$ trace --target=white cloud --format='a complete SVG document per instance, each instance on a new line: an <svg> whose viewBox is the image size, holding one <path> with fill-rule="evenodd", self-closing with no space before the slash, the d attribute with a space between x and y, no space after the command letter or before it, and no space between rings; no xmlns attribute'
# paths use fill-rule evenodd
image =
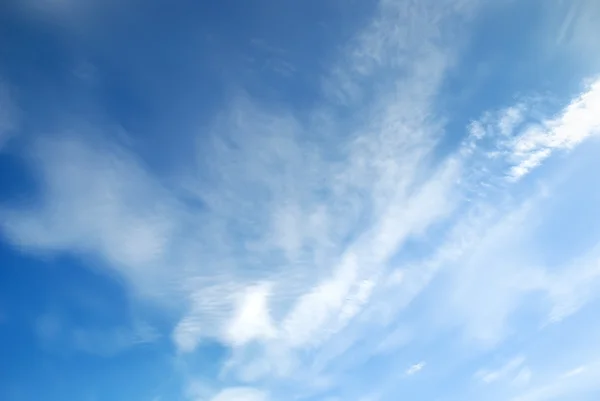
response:
<svg viewBox="0 0 600 401"><path fill-rule="evenodd" d="M582 307L598 297L597 289L600 284L600 245L597 245L585 254L573 261L567 266L554 274L550 274L550 277L545 288L552 303L552 307L548 319L549 322L555 323L559 322L575 313Z"/></svg>
<svg viewBox="0 0 600 401"><path fill-rule="evenodd" d="M434 102L453 59L452 32L469 13L470 2L383 2L375 20L353 40L324 80L323 91L331 103L320 104L306 120L284 110L285 106L268 106L238 94L209 125L209 132L200 138L197 166L183 166L174 182L155 176L126 150L100 141L90 142L70 136L39 141L33 149L43 193L40 203L1 210L2 232L19 248L40 252L71 252L96 257L125 277L137 292L186 309L171 335L180 353L192 353L205 338L215 339L232 348L222 373L228 380L255 383L265 379L294 381L306 387L327 381L328 368L348 359L347 370L372 352L390 352L420 336L414 328L389 333L401 312L444 270L445 276L438 284L446 298L435 307L470 340L492 346L510 334L509 321L524 296L538 290L549 297L553 322L568 316L591 299L596 268L576 270L575 276L553 275L520 259L522 229L541 195L525 202L511 201L488 188L507 173L491 171L483 142L503 152L511 177L518 180L559 149L571 149L598 129L598 82L555 117L535 126L527 126L527 107L519 103L470 126L470 134L455 152L440 159L437 148L443 125L436 116ZM513 360L498 370L481 373L482 380L491 383L509 377L518 386L527 386L532 379L532 370ZM268 395L252 387L227 388L211 398L215 401L265 401ZM432 247L431 257L400 264L395 259L410 239ZM338 122L335 107L344 107L349 119ZM426 366L422 361L404 372L413 375Z"/></svg>
<svg viewBox="0 0 600 401"><path fill-rule="evenodd" d="M525 380L525 377L519 375L527 375L526 371L522 370L525 360L521 355L520 357L516 357L510 360L502 366L494 370L481 370L476 373L476 377L485 383L490 384L502 380Z"/></svg>
<svg viewBox="0 0 600 401"><path fill-rule="evenodd" d="M418 363L413 365L408 368L405 373L410 376L415 374L422 370L425 366L426 365L425 362L420 362Z"/></svg>
<svg viewBox="0 0 600 401"><path fill-rule="evenodd" d="M517 374L513 379L511 383L515 386L519 387L523 387L528 385L531 382L533 374L530 368L528 367L523 367Z"/></svg>
<svg viewBox="0 0 600 401"><path fill-rule="evenodd" d="M600 65L600 58L597 57L593 50L600 43L597 37L594 33L597 25L600 20L600 7L596 1L592 0L582 0L575 2L566 2L562 4L553 11L556 15L555 24L549 24L547 33L548 37L551 41L549 45L552 51L557 51L561 54L578 63L596 68Z"/></svg>
<svg viewBox="0 0 600 401"><path fill-rule="evenodd" d="M432 280L442 275L443 279L437 278L436 292L427 294L427 298L433 305L426 324L432 330L438 329L440 324L460 327L466 340L471 346L496 347L519 328L513 320L523 307L526 311L531 305L525 301L541 297L535 308L542 308L539 324L547 322L559 322L596 298L598 284L598 249L593 247L581 257L565 262L562 266L547 267L532 250L534 238L541 235L537 223L550 220L563 212L547 208L548 200L566 192L564 181L546 180L546 185L537 191L531 191L521 198L497 197L494 206L486 202L473 202L468 211L458 217L447 232L443 241L427 256L391 272L389 282L401 272L402 280L397 280L387 289L383 288L370 306L370 313L393 321L404 308L411 303ZM524 371L519 381L527 381L530 374ZM585 174L588 170L582 168L570 174ZM495 179L492 174L487 179Z"/></svg>
<svg viewBox="0 0 600 401"><path fill-rule="evenodd" d="M464 324L464 332L467 337L484 346L493 346L506 337L509 331L508 322L511 314L518 306L523 295L528 292L538 289L543 277L536 268L525 265L521 260L522 250L517 244L522 233L520 229L528 217L532 204L526 203L516 210L505 214L499 213L494 219L494 223L476 222L474 229L480 233L462 250L463 254L456 260L447 262L446 268L453 267L455 274L447 284L450 292L448 302L443 309L448 308L455 317ZM509 248L511 253L506 253Z"/></svg>
<svg viewBox="0 0 600 401"><path fill-rule="evenodd" d="M213 193L218 195L231 188L232 193L252 179L274 195L261 209L249 211L253 221L271 213L273 233L267 233L268 244L260 237L250 245L258 250L275 245L285 253L287 267L285 273L275 271L274 296L279 300L291 281L299 285L290 292L300 292L298 299L282 302L290 306L286 313L276 312L284 319L273 324L291 347L318 344L344 328L349 320L358 314L377 286L376 280L390 255L411 235L417 234L449 214L453 207L453 197L449 196L460 171L460 163L452 162L444 164L422 183L414 179L434 143L433 137L437 127L426 124L428 103L443 74L445 59L432 48L431 52L408 64L412 75L397 82L398 90L381 93L372 108L373 118L351 135L346 158L342 163L324 164L325 155L306 153L307 148L295 138L304 129L286 116L272 115L245 101L238 102L216 125L218 134L228 136L238 145L234 155L227 147L217 147L217 175L233 182ZM339 247L341 240L352 233L360 216L368 228L343 252ZM326 272L333 266L331 273L318 273L322 280L295 281L292 277L307 277L305 260L315 263L316 270ZM381 39L377 35L388 35L376 22L367 35L358 40L360 47ZM352 51L349 59L366 57L370 66L358 74L363 78L379 65L368 55ZM322 191L321 182L331 183L329 198L323 203L312 197L311 191ZM227 199L202 191L202 197L212 205L228 205ZM246 204L238 201L241 195L221 213L229 213L230 207L242 214ZM284 157L287 161L284 170L264 170L263 162L276 166ZM198 333L202 332L189 316L180 323ZM395 47L402 38L386 38L384 46ZM247 142L253 132L262 132L264 140ZM353 69L345 78L360 83ZM338 128L334 122L327 135L337 135ZM222 163L236 157L236 167ZM243 150L252 148L252 158ZM238 166L245 166L239 171L231 171ZM319 126L307 129L319 132ZM382 20L392 17L382 14ZM402 18L412 18L410 13Z"/></svg>
<svg viewBox="0 0 600 401"><path fill-rule="evenodd" d="M22 208L0 210L2 217L2 229L18 246L36 251L69 251L79 253L90 253L132 280L137 289L150 292L159 291L159 276L163 273L156 264L164 258L173 230L178 218L171 196L128 154L122 150L102 142L91 144L72 138L57 140L40 139L35 143L30 157L37 162L33 167L37 170L43 189L40 205L22 205Z"/></svg>
<svg viewBox="0 0 600 401"><path fill-rule="evenodd" d="M585 372L586 369L585 366L580 366L576 368L568 371L561 376L564 378L566 378L576 376L581 374Z"/></svg>
<svg viewBox="0 0 600 401"><path fill-rule="evenodd" d="M499 116L498 125L498 129L501 135L507 136L513 133L514 129L523 121L524 117L524 112L523 105L515 105L517 106L512 106L502 111Z"/></svg>
<svg viewBox="0 0 600 401"><path fill-rule="evenodd" d="M43 188L40 204L2 210L2 230L18 247L38 252L70 252L97 257L127 278L138 293L176 303L189 298L187 312L172 334L181 351L191 351L206 336L242 346L255 339L270 340L284 332L283 340L292 347L317 344L344 328L359 313L377 287L377 279L391 255L412 235L419 234L449 214L454 206L453 187L460 170L459 163L446 163L428 172L429 152L433 149L439 126L429 122L429 106L447 67L446 53L432 43L441 37L434 22L455 12L441 7L407 9L385 2L377 18L339 61L349 80L362 87L371 86L364 79L376 79L379 69L395 68L409 73L398 80L390 75L391 85L375 95L372 107L363 109L368 118L347 135L345 122L337 124L324 108L313 113L333 122L327 135L334 139L332 148L319 140L311 141L311 135L320 133L321 124L305 125L286 112L271 110L240 95L211 123L211 132L198 161L200 171L185 168L176 191L169 190L126 150L102 141L86 141L73 135L38 141L33 150ZM237 298L257 282L272 282L271 297L278 309L266 312L267 294L261 291ZM204 203L206 212L189 209L181 192ZM413 24L415 32L400 32L401 21L415 18L423 23ZM341 148L339 162L327 160ZM407 45L417 57L403 57ZM388 26L399 35L389 35Z"/></svg>
<svg viewBox="0 0 600 401"><path fill-rule="evenodd" d="M540 211L547 194L542 192L510 211L489 210L483 215L477 215L464 227L454 232L441 250L441 254L415 268L420 271L428 267L450 269L452 273L445 285L448 292L441 291L446 302L436 310L437 319L461 323L466 337L483 346L490 347L501 343L514 329L510 323L511 316L521 308L525 297L535 294L543 294L548 317L540 316L543 322L557 322L574 313L594 299L599 283L598 247L594 247L585 255L562 266L551 269L539 264L531 254L527 245L536 232L535 227L527 226L527 222L538 221L552 215L555 211ZM560 186L553 191L560 192ZM411 282L417 278L410 277Z"/></svg>
<svg viewBox="0 0 600 401"><path fill-rule="evenodd" d="M278 336L278 332L271 318L269 304L269 298L272 291L272 285L267 282L245 286L241 285L218 285L212 288L208 286L193 286L196 292L192 293L192 308L177 325L173 333L173 339L181 352L192 352L203 338L217 338L232 346L242 346L250 342L274 339Z"/></svg>
<svg viewBox="0 0 600 401"><path fill-rule="evenodd" d="M243 345L252 340L271 339L277 336L277 333L270 316L268 301L269 295L271 291L268 284L259 284L246 289L237 301L236 310L232 319L227 325L225 337L234 345L238 346Z"/></svg>
<svg viewBox="0 0 600 401"><path fill-rule="evenodd" d="M570 150L587 138L600 132L600 114L596 111L600 110L600 81L594 81L586 91L576 98L556 117L547 120L538 125L531 125L513 140L509 143L508 148L510 153L509 157L513 165L510 170L509 175L510 180L518 180L539 165L555 151L560 150Z"/></svg>
<svg viewBox="0 0 600 401"><path fill-rule="evenodd" d="M203 337L203 325L202 316L188 315L179 321L173 332L173 340L176 344L179 350L183 352L190 352L194 350Z"/></svg>
<svg viewBox="0 0 600 401"><path fill-rule="evenodd" d="M345 344L336 351L318 352L320 366L325 366L349 350L354 340L372 329L361 322L365 306L371 306L372 298L383 299L397 313L430 282L440 268L475 249L460 272L466 274L447 305L458 309L469 333L476 339L493 342L504 335L506 320L518 305L519 296L533 290L549 291L558 306L554 315L567 316L590 299L572 300L571 296L587 292L573 289L594 277L593 268L582 269L576 281L563 289L550 277L529 269L517 274L515 269L478 270L478 263L489 263L491 255L511 240L532 206L528 204L511 215L494 210L474 215L473 221L461 214L448 243L418 269L388 270L388 262L408 237L415 237L452 214L460 203L458 181L473 154L455 154L419 179L431 144L412 137L394 144L393 134L398 128L395 121L368 145L374 148L353 147L330 202L314 204L314 198L297 198L296 188L285 187L288 177L300 177L293 168L280 176L265 173L267 168L288 156L302 160L304 148L291 137L266 142L259 163L245 152L248 175L239 176L238 167L225 164L221 186L210 192L198 187L217 217L191 216L178 192L167 191L126 151L104 144L94 146L75 140L41 141L36 148L40 172L47 187L41 209L4 209L3 229L17 244L33 250L73 251L97 255L130 279L142 294L160 290L189 299L189 313L183 317L172 335L181 352L191 352L203 338L212 337L241 348L251 343L260 343L258 354L251 358L241 358L231 365L236 377L252 382L276 373L291 377L305 361L295 359L294 348L324 349L334 342ZM280 226L265 223L266 230L238 236L226 231L241 209L252 223L278 221L285 212L268 210L295 210L291 215L309 215L310 219L294 217ZM267 115L249 119L235 123L259 132L283 129L289 133L299 128L284 118L266 124ZM252 209L255 200L235 191L239 187L248 188L248 181L256 180L273 194L274 200ZM343 247L338 244L357 227L347 221L354 219L356 207L370 217L363 232ZM514 383L527 383L532 379L530 370L515 371ZM200 261L207 266L223 266L219 274L195 267ZM321 170L321 179L338 175L339 167ZM379 286L387 275L403 278L387 286ZM298 181L299 188L313 188L314 182ZM254 271L245 267L258 265L270 268ZM165 290L163 278L172 280L173 285ZM277 263L271 259L273 251L281 252ZM296 200L296 207L271 207L290 204L289 200ZM474 290L484 297L472 303ZM294 234L293 241L281 234L287 230ZM282 242L273 240L273 232L283 238ZM394 147L401 153L387 152L386 147ZM379 159L369 159L369 155L384 155ZM354 200L347 195L360 190ZM225 163L232 159L225 149ZM284 263L285 269L277 270L278 263ZM182 240L181 233L193 233ZM355 338L347 333L358 330ZM351 199L353 207L344 206ZM318 166L327 167L321 159Z"/></svg>
<svg viewBox="0 0 600 401"><path fill-rule="evenodd" d="M477 140L486 137L482 148L487 148L488 159L498 159L500 155L506 165L508 181L517 181L539 166L555 152L563 150L571 150L587 138L600 133L600 118L596 111L600 106L600 80L596 79L587 84L585 90L574 98L552 117L539 111L541 99L532 98L500 110L485 112L480 119L472 122L467 129L472 137ZM474 148L473 144L467 149L472 152Z"/></svg>
<svg viewBox="0 0 600 401"><path fill-rule="evenodd" d="M212 401L265 401L269 399L266 393L257 389L249 387L233 387L222 390L209 400Z"/></svg>
<svg viewBox="0 0 600 401"><path fill-rule="evenodd" d="M515 397L509 398L513 401L536 401L566 399L578 399L587 395L595 394L600 388L600 372L598 363L596 363L589 369L580 370L576 374L572 375L550 376L543 382L531 387Z"/></svg>
<svg viewBox="0 0 600 401"><path fill-rule="evenodd" d="M323 326L329 326L335 323L331 320L336 318L342 309L356 280L357 270L357 263L356 256L352 254L347 254L331 279L321 282L308 293L301 297L283 322L283 329L289 342L293 347L321 340L315 334L324 335L321 331Z"/></svg>

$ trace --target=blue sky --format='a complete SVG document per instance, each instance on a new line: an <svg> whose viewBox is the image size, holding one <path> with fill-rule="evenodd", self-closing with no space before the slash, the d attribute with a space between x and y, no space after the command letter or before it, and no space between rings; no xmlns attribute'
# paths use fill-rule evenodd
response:
<svg viewBox="0 0 600 401"><path fill-rule="evenodd" d="M316 1L8 0L0 4L0 396L1 400L229 401L321 400L325 401L452 400L502 401L597 400L600 396L600 175L600 3L594 0L334 0Z"/></svg>

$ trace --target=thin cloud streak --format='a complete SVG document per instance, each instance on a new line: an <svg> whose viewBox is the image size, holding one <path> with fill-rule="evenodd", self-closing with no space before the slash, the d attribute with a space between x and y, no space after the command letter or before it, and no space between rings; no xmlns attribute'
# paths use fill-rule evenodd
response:
<svg viewBox="0 0 600 401"><path fill-rule="evenodd" d="M421 362L411 366L406 372L406 375L410 376L415 374L421 371L425 366L426 365L425 362Z"/></svg>

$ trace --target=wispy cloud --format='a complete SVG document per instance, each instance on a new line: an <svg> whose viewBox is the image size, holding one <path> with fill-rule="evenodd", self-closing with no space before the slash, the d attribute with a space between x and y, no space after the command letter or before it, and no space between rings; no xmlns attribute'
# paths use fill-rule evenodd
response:
<svg viewBox="0 0 600 401"><path fill-rule="evenodd" d="M221 391L210 400L212 401L266 401L268 398L265 393L253 388L245 387L236 387L232 388L227 388Z"/></svg>
<svg viewBox="0 0 600 401"><path fill-rule="evenodd" d="M590 371L583 369L572 375L565 375L550 378L546 382L536 385L519 395L510 399L514 401L538 401L550 399L558 399L562 397L572 397L583 396L590 391L597 392L600 387L599 382L600 374L598 370L598 364L595 364Z"/></svg>
<svg viewBox="0 0 600 401"><path fill-rule="evenodd" d="M596 112L600 107L600 81L594 80L577 96L554 116L543 116L540 110L534 110L538 105L532 100L529 104L522 102L495 113L488 112L479 120L472 123L470 129L473 135L480 138L486 136L492 138L493 145L488 153L492 157L502 157L508 165L507 178L511 181L518 181L540 165L555 152L571 150L587 138L600 133L600 118Z"/></svg>
<svg viewBox="0 0 600 401"><path fill-rule="evenodd" d="M356 39L339 62L349 81L366 91L384 70L406 71L400 79L390 75L386 86L370 94L372 106L363 106L364 118L338 122L325 106L315 111L316 122L303 123L288 112L270 108L240 96L213 121L208 141L202 139L197 170L185 167L174 191L149 173L135 157L117 145L61 134L62 139L39 139L33 151L43 188L42 203L21 208L3 208L3 231L17 246L34 251L68 251L99 258L109 267L125 275L140 295L164 299L175 297L188 300L187 311L172 335L181 352L191 352L203 338L213 337L235 348L260 343L258 360L265 359L266 366L280 366L270 359L318 347L340 332L359 315L375 291L391 257L409 237L423 233L432 225L446 218L456 206L455 185L461 173L461 161L453 157L436 165L430 157L441 127L430 119L430 107L448 64L447 53L434 43L443 37L435 22L460 15L459 11L438 6L407 7L384 2L376 19ZM329 131L321 138L322 120L329 121ZM188 201L191 197L203 205L199 210ZM413 21L412 28L405 32L403 21ZM352 132L345 132L350 121Z"/></svg>
<svg viewBox="0 0 600 401"><path fill-rule="evenodd" d="M597 67L600 60L595 56L591 50L593 47L598 45L598 39L592 34L594 27L600 20L600 8L596 2L592 0L582 0L577 2L562 4L556 11L558 15L556 27L552 25L548 36L553 39L555 44L562 50L567 49L571 50L567 54L576 59L585 57L592 66Z"/></svg>
<svg viewBox="0 0 600 401"><path fill-rule="evenodd" d="M125 151L103 141L88 143L78 138L67 137L57 140L41 139L34 144L30 157L37 162L33 167L38 171L43 187L43 195L40 208L33 205L24 209L2 209L3 229L12 239L16 245L26 249L48 251L68 251L99 256L113 269L132 279L137 288L144 289L158 278L159 267L150 267L164 258L175 225L178 220L172 197Z"/></svg>
<svg viewBox="0 0 600 401"><path fill-rule="evenodd" d="M488 384L502 380L507 380L505 379L513 380L517 379L523 371L522 369L525 362L525 358L521 357L517 357L512 359L505 364L499 368L494 370L481 370L476 373L476 377L483 381L484 383Z"/></svg>
<svg viewBox="0 0 600 401"><path fill-rule="evenodd" d="M265 401L272 396L261 388L292 388L309 395L335 389L336 380L371 358L394 355L402 345L435 337L432 328L455 328L472 347L496 348L511 334L511 320L529 294L542 294L546 322L559 322L593 300L599 275L596 250L575 264L571 261L556 272L532 262L526 244L547 191L534 189L512 197L510 189L557 151L572 149L600 130L600 85L597 80L554 115L536 121L526 100L486 115L456 134L458 145L442 149L445 126L435 104L461 39L460 31L479 4L475 1L382 1L373 20L346 45L322 78L321 98L306 115L298 115L285 104L271 105L238 92L210 121L201 124L207 131L190 141L198 148L193 165L177 165L173 177L157 174L124 145L108 141L109 129L80 126L33 141L30 157L41 186L41 199L26 205L3 204L0 210L1 231L15 246L30 252L68 252L99 261L102 266L124 277L137 296L176 311L178 321L170 334L182 361L206 340L214 340L229 348L228 359L220 368L219 381L236 386L213 391L189 391L189 399L221 401ZM522 357L476 375L485 383L511 382L527 387L534 376ZM79 333L75 337L82 348L93 348L97 336L115 337L118 344L153 340L154 331L137 328L130 332ZM398 360L399 371L411 376L422 370L426 363ZM410 240L427 250L426 254L402 258ZM417 315L399 321L406 308L419 300L425 304ZM40 331L49 335L58 329L51 322L40 322ZM435 356L424 355L433 372Z"/></svg>
<svg viewBox="0 0 600 401"><path fill-rule="evenodd" d="M420 362L418 363L413 365L409 367L406 371L406 375L408 375L410 376L415 374L422 370L425 366L426 365L425 362Z"/></svg>
<svg viewBox="0 0 600 401"><path fill-rule="evenodd" d="M63 317L57 313L46 313L37 318L35 324L35 330L37 338L41 346L52 352L67 352L78 351L97 356L109 357L136 346L155 343L161 336L158 330L144 322L140 321L131 324L114 327L89 327L81 326Z"/></svg>
<svg viewBox="0 0 600 401"><path fill-rule="evenodd" d="M539 165L555 151L563 149L568 150L581 143L586 137L600 133L600 118L597 112L600 107L600 82L596 81L591 84L589 89L576 98L556 117L548 120L539 125L530 126L510 144L511 158L514 164L509 173L509 177L513 180L517 180Z"/></svg>

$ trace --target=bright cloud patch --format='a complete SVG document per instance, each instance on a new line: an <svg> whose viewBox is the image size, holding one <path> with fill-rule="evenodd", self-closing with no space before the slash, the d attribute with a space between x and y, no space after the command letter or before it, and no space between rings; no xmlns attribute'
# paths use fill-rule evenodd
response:
<svg viewBox="0 0 600 401"><path fill-rule="evenodd" d="M251 388L243 387L235 387L233 388L228 388L221 391L210 400L213 401L264 401L268 399L264 393L255 389Z"/></svg>

